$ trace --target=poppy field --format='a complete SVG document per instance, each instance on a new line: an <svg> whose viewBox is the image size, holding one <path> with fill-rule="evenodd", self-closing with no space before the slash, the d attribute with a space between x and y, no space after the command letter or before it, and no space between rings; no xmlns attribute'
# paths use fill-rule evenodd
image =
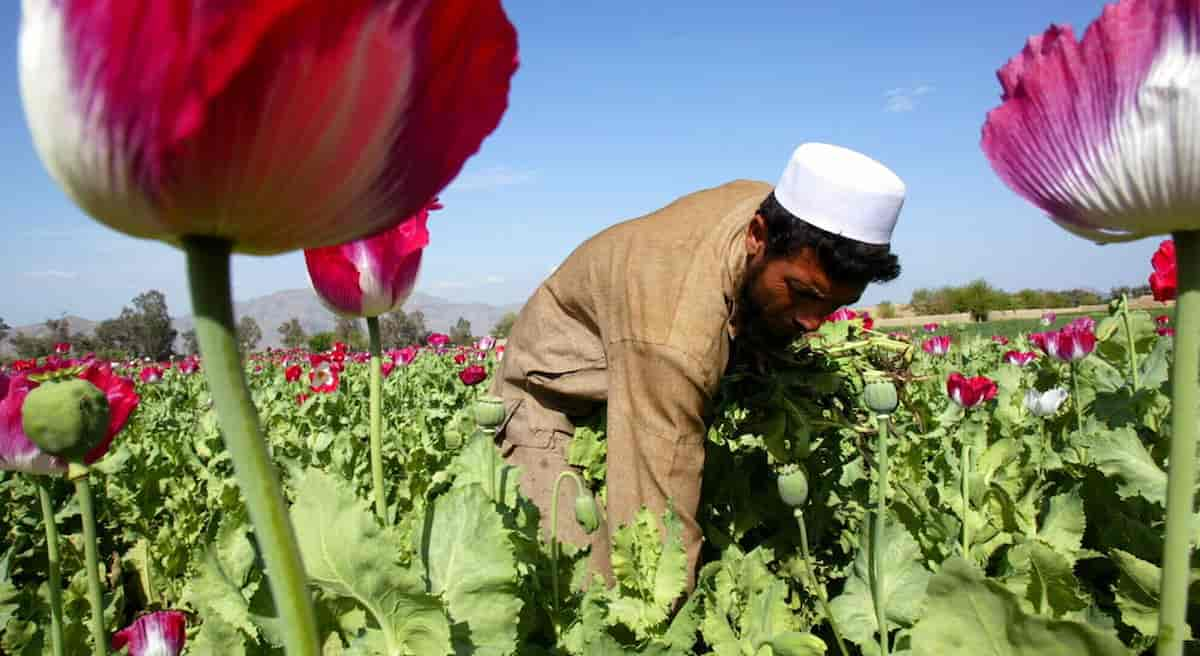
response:
<svg viewBox="0 0 1200 656"><path fill-rule="evenodd" d="M968 649L1011 654L1133 654L1151 647L1156 633L1166 477L1163 460L1170 405L1165 390L1172 343L1167 320L1115 304L1110 318L1061 322L1015 339L974 337L934 325L889 335L865 328L863 317L841 313L785 355L732 365L709 434L701 518L706 540L696 588L688 594L678 521L645 513L613 539L615 586L586 585L585 553L538 533L538 510L517 491L518 476L493 445L485 379L504 352L491 340L455 348L435 334L431 344L390 351L383 360L384 515L373 512L368 433L368 356L337 345L330 352L268 351L243 363L273 462L279 470L316 608L323 654L939 654ZM140 621L176 622L186 654L281 654L285 629L279 620L198 358L166 363L97 363L66 353L17 363L7 375L16 381L87 366L125 379L133 405L121 430L91 466L106 632ZM78 502L67 478L6 471L1 479L0 646L6 654L39 654L48 650L48 550L37 496L46 488L58 527L65 652L89 651L85 542ZM580 521L605 507L603 421L580 425L569 451L582 479Z"/></svg>

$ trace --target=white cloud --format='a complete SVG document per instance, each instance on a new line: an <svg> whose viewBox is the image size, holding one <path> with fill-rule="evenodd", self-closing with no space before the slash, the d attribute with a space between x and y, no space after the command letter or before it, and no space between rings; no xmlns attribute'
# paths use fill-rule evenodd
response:
<svg viewBox="0 0 1200 656"><path fill-rule="evenodd" d="M499 166L478 171L465 173L459 177L451 184L452 188L462 191L485 191L499 188L532 183L536 178L536 172L528 170L519 170L503 166Z"/></svg>
<svg viewBox="0 0 1200 656"><path fill-rule="evenodd" d="M935 88L929 85L917 85L919 86L894 88L883 93L886 99L884 110L891 113L910 112L918 106L918 99L933 92Z"/></svg>
<svg viewBox="0 0 1200 656"><path fill-rule="evenodd" d="M50 270L25 272L25 275L32 278L43 279L70 280L78 277L78 273L74 272L55 270Z"/></svg>

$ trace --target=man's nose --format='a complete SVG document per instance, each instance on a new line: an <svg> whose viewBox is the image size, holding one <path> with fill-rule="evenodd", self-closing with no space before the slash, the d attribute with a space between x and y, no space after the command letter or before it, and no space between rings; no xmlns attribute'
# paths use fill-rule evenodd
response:
<svg viewBox="0 0 1200 656"><path fill-rule="evenodd" d="M793 320L794 325L798 331L807 332L816 331L820 326L822 319L810 316L796 316Z"/></svg>

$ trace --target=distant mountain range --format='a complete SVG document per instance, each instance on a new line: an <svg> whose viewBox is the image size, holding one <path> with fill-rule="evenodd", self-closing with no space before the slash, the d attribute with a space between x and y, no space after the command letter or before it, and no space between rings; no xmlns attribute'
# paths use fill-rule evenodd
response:
<svg viewBox="0 0 1200 656"><path fill-rule="evenodd" d="M260 326L263 336L260 348L280 346L279 326L295 316L308 334L333 329L336 316L323 306L312 289L296 289L282 291L235 304L235 317L252 316ZM423 311L427 329L447 333L460 317L470 322L474 335L486 335L505 313L520 311L521 304L498 306L481 303L460 303L418 292L410 297L402 309L407 313ZM92 334L99 322L68 314L67 318L71 334ZM44 324L13 327L10 337L18 333L41 335L47 330ZM173 318L173 325L180 334L192 328L194 322L191 315ZM0 354L11 353L10 341L6 339L0 346Z"/></svg>

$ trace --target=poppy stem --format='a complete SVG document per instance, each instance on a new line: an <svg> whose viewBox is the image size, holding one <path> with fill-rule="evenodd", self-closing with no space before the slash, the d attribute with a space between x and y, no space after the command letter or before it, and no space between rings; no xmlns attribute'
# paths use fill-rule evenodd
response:
<svg viewBox="0 0 1200 656"><path fill-rule="evenodd" d="M224 441L233 461L235 476L244 499L266 567L272 595L280 617L286 653L292 656L314 656L320 653L315 617L297 542L275 468L271 462L260 429L258 417L245 380L233 317L230 270L231 244L226 240L195 237L184 241L197 335L211 394Z"/></svg>
<svg viewBox="0 0 1200 656"><path fill-rule="evenodd" d="M576 493L580 494L584 488L582 481L575 473L569 470L563 470L557 477L552 490L551 513L551 563L552 585L552 599L554 615L552 622L556 640L558 635L560 618L558 581L559 563L559 543L557 534L558 520L558 508L559 488L564 478L570 477L576 483Z"/></svg>
<svg viewBox="0 0 1200 656"><path fill-rule="evenodd" d="M1175 349L1171 375L1172 389L1172 436L1169 453L1166 511L1166 534L1160 589L1159 633L1156 652L1158 656L1177 656L1183 652L1183 644L1187 633L1188 587L1191 580L1190 559L1194 494L1196 441L1200 435L1197 409L1200 362L1200 231L1174 233L1178 271L1178 294L1175 312Z"/></svg>
<svg viewBox="0 0 1200 656"><path fill-rule="evenodd" d="M88 584L88 595L92 613L90 625L90 631L93 643L93 655L103 656L107 654L108 641L104 625L104 608L100 576L96 525L93 500L88 476L85 469L83 473L75 477L76 496L80 507L84 536L85 562Z"/></svg>
<svg viewBox="0 0 1200 656"><path fill-rule="evenodd" d="M1076 422L1076 427L1077 431L1081 436L1083 433L1082 410L1077 373L1077 365L1074 360L1070 364L1073 397L1072 401Z"/></svg>
<svg viewBox="0 0 1200 656"><path fill-rule="evenodd" d="M879 634L879 645L881 656L889 656L888 631L886 617L886 602L883 591L881 566L884 546L889 468L888 457L888 430L889 416L881 413L877 416L878 434L877 448L878 470L877 493L877 506L875 520L871 530L870 550L870 564L869 576Z"/></svg>
<svg viewBox="0 0 1200 656"><path fill-rule="evenodd" d="M63 628L62 619L61 564L58 545L59 539L50 492L48 478L43 476L34 476L39 492L40 502L47 542L48 578L48 586L51 616L51 640L53 656L64 656Z"/></svg>
<svg viewBox="0 0 1200 656"><path fill-rule="evenodd" d="M802 555L808 577L813 588L817 591L818 597L822 605L822 609L828 619L840 651L843 656L850 656L846 647L829 603L827 592L824 586L818 582L815 576L809 551L807 531L802 508L797 507L792 511L800 529Z"/></svg>
<svg viewBox="0 0 1200 656"><path fill-rule="evenodd" d="M964 438L961 448L960 464L961 468L961 489L963 509L962 526L962 550L964 559L970 560L969 512L970 508L969 485L969 467L970 447Z"/></svg>
<svg viewBox="0 0 1200 656"><path fill-rule="evenodd" d="M369 336L370 360L370 428L370 452L374 493L376 512L382 522L387 523L387 516L382 455L382 423L381 406L382 400L381 345L379 317L366 317Z"/></svg>
<svg viewBox="0 0 1200 656"><path fill-rule="evenodd" d="M1139 373L1135 348L1135 343L1131 329L1129 316L1128 295L1122 293L1121 312L1124 329L1126 335L1129 366L1130 370L1132 385L1132 391L1137 392L1140 386L1139 377Z"/></svg>

